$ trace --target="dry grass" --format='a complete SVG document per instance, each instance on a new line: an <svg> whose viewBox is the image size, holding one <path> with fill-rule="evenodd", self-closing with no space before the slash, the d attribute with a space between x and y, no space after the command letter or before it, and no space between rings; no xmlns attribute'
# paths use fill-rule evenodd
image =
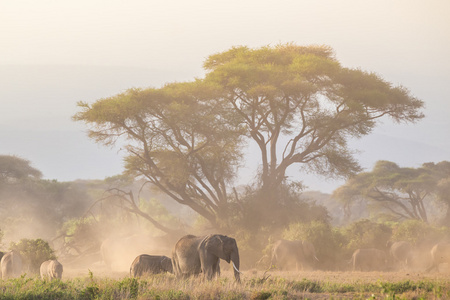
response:
<svg viewBox="0 0 450 300"><path fill-rule="evenodd" d="M112 272L100 268L95 270L65 269L62 282L56 283L44 282L37 278L25 278L6 281L0 281L0 299L120 299L258 299L395 299L450 299L450 288L449 273L391 272L330 272L322 271L300 272L289 272L271 271L266 273L262 271L252 270L245 271L240 284L235 282L231 270L223 271L220 278L212 281L206 282L199 278L192 278L184 280L176 279L172 274L161 274L137 279L129 278L128 272Z"/></svg>
<svg viewBox="0 0 450 300"><path fill-rule="evenodd" d="M334 272L328 271L288 272L272 271L268 272L253 270L248 270L241 276L242 284L236 284L231 271L223 271L219 279L208 282L203 281L199 278L193 278L186 280L178 280L172 275L167 274L141 278L137 299L356 299L382 298L411 299L445 299L450 296L450 290L449 273L397 272ZM129 275L125 272L108 272L104 270L98 270L92 274L98 281L100 289L107 289L101 284L111 284L111 280L122 280ZM82 275L80 270L71 274L77 277L86 275ZM130 298L124 294L124 298Z"/></svg>

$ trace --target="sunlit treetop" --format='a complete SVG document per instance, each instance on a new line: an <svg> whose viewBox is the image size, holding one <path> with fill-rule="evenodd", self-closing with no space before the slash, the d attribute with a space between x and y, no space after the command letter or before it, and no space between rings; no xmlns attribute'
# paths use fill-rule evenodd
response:
<svg viewBox="0 0 450 300"><path fill-rule="evenodd" d="M376 120L386 115L397 122L415 122L423 117L422 109L423 102L411 95L407 89L401 86L395 87L376 74L356 69L344 68L337 60L332 49L327 46L299 46L292 44L282 44L274 47L269 46L253 49L246 47L235 47L227 51L211 55L203 64L207 72L205 80L222 87L224 91L224 97L234 108L247 128L248 136L256 142L261 150L263 176L269 181L282 182L287 166L298 163L316 172L330 176L345 176L360 171L359 167L347 145L348 138L366 136L376 125Z"/></svg>

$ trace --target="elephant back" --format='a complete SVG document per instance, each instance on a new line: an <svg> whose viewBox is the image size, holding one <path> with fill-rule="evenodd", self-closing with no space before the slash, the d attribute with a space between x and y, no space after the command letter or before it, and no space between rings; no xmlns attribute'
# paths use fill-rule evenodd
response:
<svg viewBox="0 0 450 300"><path fill-rule="evenodd" d="M13 277L19 277L22 271L22 259L19 253L15 251L10 251L3 256L0 263L1 265L2 278L5 279Z"/></svg>
<svg viewBox="0 0 450 300"><path fill-rule="evenodd" d="M136 257L132 263L130 269L130 276L135 277L143 276L145 273L150 274L157 274L165 272L169 272L172 273L172 266L171 259L166 256L158 256L143 254ZM170 263L170 268L169 266Z"/></svg>
<svg viewBox="0 0 450 300"><path fill-rule="evenodd" d="M200 258L198 248L200 244L204 237L199 237L192 235L186 235L179 239L175 245L172 252L172 260L173 270L174 274L178 277L186 277L192 275L196 275L201 273Z"/></svg>
<svg viewBox="0 0 450 300"><path fill-rule="evenodd" d="M40 267L40 275L42 279L48 279L52 280L53 279L60 279L62 278L63 268L62 264L59 261L55 260L47 260L42 263Z"/></svg>

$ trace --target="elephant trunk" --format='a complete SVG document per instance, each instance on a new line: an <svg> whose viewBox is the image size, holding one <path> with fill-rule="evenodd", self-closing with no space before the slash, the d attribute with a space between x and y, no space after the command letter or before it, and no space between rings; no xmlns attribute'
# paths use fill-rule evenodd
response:
<svg viewBox="0 0 450 300"><path fill-rule="evenodd" d="M239 255L237 250L231 253L231 262L233 266L234 276L236 281L239 282L240 282L240 273L239 269L240 265Z"/></svg>

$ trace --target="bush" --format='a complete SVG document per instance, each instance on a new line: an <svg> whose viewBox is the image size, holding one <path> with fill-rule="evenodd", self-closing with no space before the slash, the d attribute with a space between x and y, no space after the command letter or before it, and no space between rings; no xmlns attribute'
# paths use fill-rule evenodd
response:
<svg viewBox="0 0 450 300"><path fill-rule="evenodd" d="M28 268L28 271L33 274L39 274L39 270L41 263L47 260L52 259L56 259L56 256L54 255L54 251L47 242L41 239L22 239L17 243L11 242L10 250L14 250L18 251L21 255L23 260L24 265L24 269Z"/></svg>
<svg viewBox="0 0 450 300"><path fill-rule="evenodd" d="M346 247L348 251L352 253L355 250L359 248L376 248L382 250L386 250L386 245L387 241L391 238L392 232L391 227L383 223L378 223L365 219L354 222L346 227L342 229L343 234L347 242L346 241L347 246Z"/></svg>
<svg viewBox="0 0 450 300"><path fill-rule="evenodd" d="M319 260L317 267L324 269L335 269L340 267L340 263L342 260L343 254L341 250L343 246L344 240L340 232L332 228L330 224L318 221L313 221L309 223L294 223L289 225L288 229L284 230L282 237L288 240L309 240L315 247L317 256Z"/></svg>
<svg viewBox="0 0 450 300"><path fill-rule="evenodd" d="M402 240L407 241L416 246L431 245L436 243L441 240L450 235L449 228L445 227L435 227L422 221L416 220L407 220L403 222L396 225L393 229L392 240L394 241L398 241Z"/></svg>

